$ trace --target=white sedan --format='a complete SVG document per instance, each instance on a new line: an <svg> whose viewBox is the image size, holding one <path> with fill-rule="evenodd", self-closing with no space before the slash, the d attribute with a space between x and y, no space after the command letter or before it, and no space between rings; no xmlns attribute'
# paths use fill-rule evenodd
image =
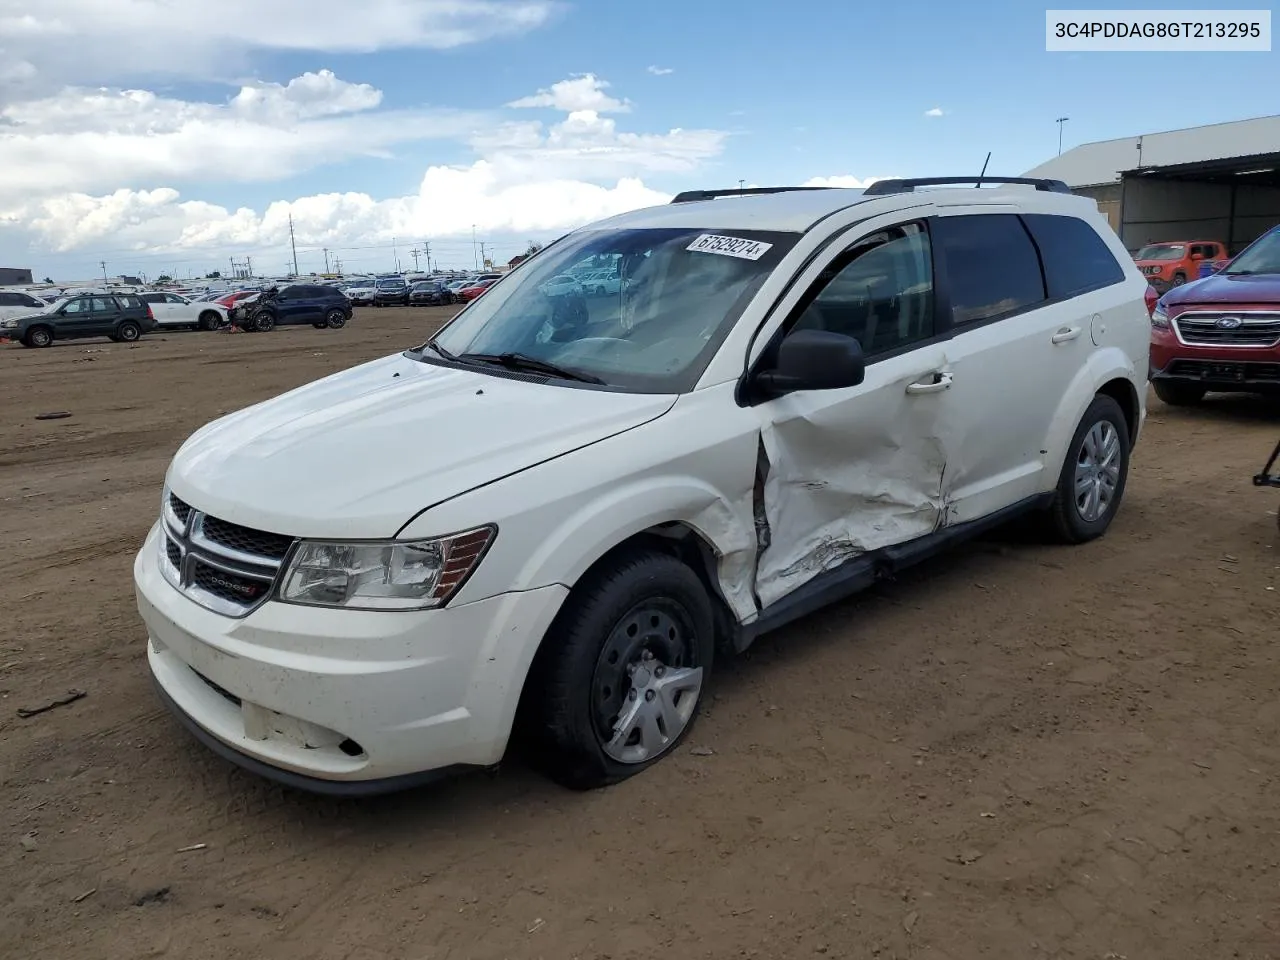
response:
<svg viewBox="0 0 1280 960"><path fill-rule="evenodd" d="M173 293L159 292L149 292L141 295L142 299L151 306L157 326L161 328L188 328L204 330L214 330L227 321L227 308L220 303L209 301L196 301Z"/></svg>

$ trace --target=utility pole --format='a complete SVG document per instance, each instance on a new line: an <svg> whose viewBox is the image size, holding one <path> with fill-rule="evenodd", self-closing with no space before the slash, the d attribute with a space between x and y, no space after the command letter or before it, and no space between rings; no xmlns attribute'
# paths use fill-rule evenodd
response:
<svg viewBox="0 0 1280 960"><path fill-rule="evenodd" d="M428 273L432 273L431 255L430 252L430 242L424 242L424 249L427 265L427 269Z"/></svg>
<svg viewBox="0 0 1280 960"><path fill-rule="evenodd" d="M1061 157L1063 145L1063 125L1071 118L1067 117L1058 117L1055 121L1058 126L1058 155Z"/></svg>
<svg viewBox="0 0 1280 960"><path fill-rule="evenodd" d="M738 179L739 187L739 192L740 194L744 191L745 180L743 179Z"/></svg>
<svg viewBox="0 0 1280 960"><path fill-rule="evenodd" d="M229 257L230 267L230 273L229 275L232 280L236 278L235 264L234 257Z"/></svg>
<svg viewBox="0 0 1280 960"><path fill-rule="evenodd" d="M254 275L252 265L252 258L247 256L246 260L247 278L252 279ZM296 272L296 253L295 255L295 274Z"/></svg>
<svg viewBox="0 0 1280 960"><path fill-rule="evenodd" d="M487 269L488 261L485 249L486 245L482 240L479 245L480 253L480 262L483 269Z"/></svg>
<svg viewBox="0 0 1280 960"><path fill-rule="evenodd" d="M476 272L480 271L480 267L476 237L476 228L474 223L472 227L473 239L473 254Z"/></svg>
<svg viewBox="0 0 1280 960"><path fill-rule="evenodd" d="M325 273L326 275L330 273L328 250L327 248L322 248L324 253Z"/></svg>
<svg viewBox="0 0 1280 960"><path fill-rule="evenodd" d="M415 247L410 252L411 255L414 261L414 269L415 273L419 272L419 258L421 251Z"/></svg>
<svg viewBox="0 0 1280 960"><path fill-rule="evenodd" d="M100 265L103 271L104 285L109 283L107 275L106 265L106 261L100 261Z"/></svg>
<svg viewBox="0 0 1280 960"><path fill-rule="evenodd" d="M296 246L292 215L290 212L289 217L289 225L293 265L293 276L298 277L298 268Z"/></svg>

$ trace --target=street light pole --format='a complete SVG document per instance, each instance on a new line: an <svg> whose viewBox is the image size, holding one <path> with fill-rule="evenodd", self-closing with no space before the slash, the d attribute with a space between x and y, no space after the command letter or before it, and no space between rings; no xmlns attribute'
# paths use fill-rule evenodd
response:
<svg viewBox="0 0 1280 960"><path fill-rule="evenodd" d="M1058 126L1058 155L1061 156L1063 144L1063 125L1071 118L1067 117L1060 117L1055 120Z"/></svg>

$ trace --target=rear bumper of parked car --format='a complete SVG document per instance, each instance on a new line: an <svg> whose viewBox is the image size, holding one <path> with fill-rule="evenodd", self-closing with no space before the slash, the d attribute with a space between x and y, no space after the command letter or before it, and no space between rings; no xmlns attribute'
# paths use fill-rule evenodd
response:
<svg viewBox="0 0 1280 960"><path fill-rule="evenodd" d="M136 602L148 634L148 664L163 701L208 747L255 773L314 792L351 795L386 792L429 780L454 767L491 765L501 760L532 653L567 594L561 585L497 596L453 608L415 612L368 612L297 606L270 601L243 619L228 619L198 605L170 585L160 572L156 525L134 561Z"/></svg>
<svg viewBox="0 0 1280 960"><path fill-rule="evenodd" d="M1280 348L1251 348L1247 347L1219 348L1187 345L1180 342L1172 330L1153 329L1150 351L1149 380L1154 381L1178 382L1199 385L1216 392L1280 392Z"/></svg>

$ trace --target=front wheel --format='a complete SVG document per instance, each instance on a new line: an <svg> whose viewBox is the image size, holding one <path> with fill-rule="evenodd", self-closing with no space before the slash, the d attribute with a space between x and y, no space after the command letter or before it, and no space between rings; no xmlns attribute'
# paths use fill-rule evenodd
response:
<svg viewBox="0 0 1280 960"><path fill-rule="evenodd" d="M256 314L250 322L249 328L257 332L269 332L275 327L275 317L270 311L264 310Z"/></svg>
<svg viewBox="0 0 1280 960"><path fill-rule="evenodd" d="M1155 381L1153 385L1154 391L1159 399L1170 406L1192 406L1201 402L1206 394L1206 389L1198 384L1172 381Z"/></svg>
<svg viewBox="0 0 1280 960"><path fill-rule="evenodd" d="M1130 438L1127 422L1119 404L1111 397L1099 394L1088 407L1073 437L1063 464L1054 498L1049 510L1050 529L1054 539L1062 543L1079 544L1098 538L1104 534L1118 511L1126 485L1130 451Z"/></svg>
<svg viewBox="0 0 1280 960"><path fill-rule="evenodd" d="M48 327L38 326L30 329L26 334L22 340L24 346L35 348L43 348L50 347L53 342L53 333Z"/></svg>
<svg viewBox="0 0 1280 960"><path fill-rule="evenodd" d="M1175 287L1183 285L1186 283L1186 276L1180 273L1175 275L1172 279L1171 285Z"/></svg>
<svg viewBox="0 0 1280 960"><path fill-rule="evenodd" d="M347 318L344 312L338 309L334 309L329 311L326 317L325 325L332 329L339 329L345 326Z"/></svg>
<svg viewBox="0 0 1280 960"><path fill-rule="evenodd" d="M538 755L549 776L567 787L584 790L615 783L637 774L672 751L693 726L714 656L714 615L707 591L692 570L673 556L648 550L634 552L592 572L573 590L545 639L525 697L537 716Z"/></svg>

